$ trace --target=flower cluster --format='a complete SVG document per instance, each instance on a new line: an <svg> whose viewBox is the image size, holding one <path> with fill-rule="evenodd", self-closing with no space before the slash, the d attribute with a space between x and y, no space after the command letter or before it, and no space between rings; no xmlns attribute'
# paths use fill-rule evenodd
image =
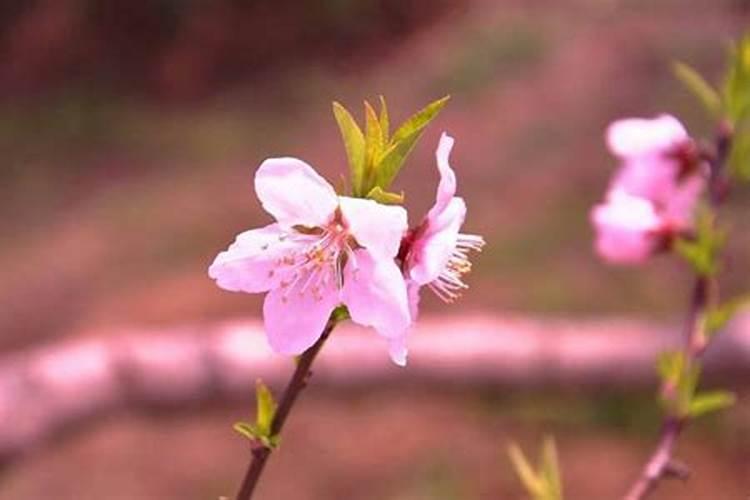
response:
<svg viewBox="0 0 750 500"><path fill-rule="evenodd" d="M353 322L373 328L388 341L391 357L396 364L406 365L406 338L411 324L416 320L420 287L427 285L440 297L449 302L455 299L466 286L461 277L471 269L467 253L471 250L480 250L484 243L480 236L459 234L466 212L464 200L456 196L456 177L448 161L454 139L443 133L436 154L440 178L435 204L418 227L408 229L406 210L400 206L382 204L370 199L341 196L307 163L295 158L274 158L264 161L255 173L255 191L265 210L276 219L276 223L241 233L227 250L219 253L209 268L209 274L222 289L252 293L268 292L263 305L264 324L270 345L278 353L294 355L302 353L316 342L335 308L344 304Z"/></svg>
<svg viewBox="0 0 750 500"><path fill-rule="evenodd" d="M606 134L608 149L622 162L609 187L605 202L594 207L591 213L591 219L596 231L595 249L600 256L609 262L630 264L643 262L652 255L669 247L674 238L691 232L695 223L696 206L706 184L707 166L698 153L698 149L681 123L671 115L662 115L653 119L630 118L617 121L610 125Z"/></svg>

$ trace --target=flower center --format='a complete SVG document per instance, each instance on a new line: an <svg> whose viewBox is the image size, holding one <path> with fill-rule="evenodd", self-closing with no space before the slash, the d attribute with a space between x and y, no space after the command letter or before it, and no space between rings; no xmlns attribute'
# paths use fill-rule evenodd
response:
<svg viewBox="0 0 750 500"><path fill-rule="evenodd" d="M428 284L431 290L442 300L447 303L451 303L460 297L463 290L470 288L463 281L463 276L469 272L472 266L468 256L469 251L475 251L480 252L485 243L484 239L480 236L476 235L466 234L459 233L457 239L453 252L442 270L436 279Z"/></svg>
<svg viewBox="0 0 750 500"><path fill-rule="evenodd" d="M297 293L302 296L309 292L316 301L322 300L325 292L334 286L339 290L343 284L343 273L344 257L354 259L353 249L354 241L345 225L337 218L324 227L311 230L295 230L285 235L285 240L292 243L292 248L281 258L277 260L275 270L285 275L279 284L284 290L281 300L286 301L291 293Z"/></svg>

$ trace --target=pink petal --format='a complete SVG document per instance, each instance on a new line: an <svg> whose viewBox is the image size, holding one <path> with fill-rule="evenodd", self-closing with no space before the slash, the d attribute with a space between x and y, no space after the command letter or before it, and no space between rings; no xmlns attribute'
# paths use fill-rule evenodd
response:
<svg viewBox="0 0 750 500"><path fill-rule="evenodd" d="M404 336L398 337L394 339L389 339L388 342L389 354L393 363L399 366L404 367L407 363L408 349L406 343L407 338L405 334Z"/></svg>
<svg viewBox="0 0 750 500"><path fill-rule="evenodd" d="M292 250L295 245L286 239L278 224L272 224L262 228L247 231L238 235L235 241L226 251L219 253L209 268L208 273L210 277L216 280L218 286L229 291L241 291L249 293L257 293L266 291L277 286L283 276L277 268L278 260Z"/></svg>
<svg viewBox="0 0 750 500"><path fill-rule="evenodd" d="M705 181L701 176L694 175L678 184L673 194L667 203L664 209L664 217L669 225L679 230L687 230L693 227L695 220L695 214L700 197L706 185Z"/></svg>
<svg viewBox="0 0 750 500"><path fill-rule="evenodd" d="M407 282L407 293L409 304L409 309L412 323L416 322L418 318L418 310L420 299L420 295L421 285L413 281L409 280Z"/></svg>
<svg viewBox="0 0 750 500"><path fill-rule="evenodd" d="M319 227L325 225L332 217L338 205L338 199L334 190L328 182L315 172L311 166L297 158L272 158L264 161L256 172L255 179L255 189L264 209L276 219L282 227L287 228L297 225L309 227Z"/></svg>
<svg viewBox="0 0 750 500"><path fill-rule="evenodd" d="M449 159L450 153L454 144L454 139L443 132L440 139L438 147L436 151L436 160L440 176L440 180L437 188L435 205L431 209L428 216L433 216L445 209L455 195L457 184L455 173L449 163Z"/></svg>
<svg viewBox="0 0 750 500"><path fill-rule="evenodd" d="M314 344L319 338L333 310L340 302L335 280L332 272L327 275L325 285L315 294L307 282L306 276L299 280L291 288L281 287L270 291L266 297L263 309L265 328L269 343L274 351L281 354L296 355L303 352Z"/></svg>
<svg viewBox="0 0 750 500"><path fill-rule="evenodd" d="M348 308L353 321L361 325L374 327L380 335L390 338L402 336L410 324L410 318L406 287L401 271L392 258L380 258L366 250L360 249L353 252L354 259L350 257L345 267L342 299Z"/></svg>
<svg viewBox="0 0 750 500"><path fill-rule="evenodd" d="M679 166L678 162L662 155L653 155L628 159L616 174L611 187L613 189L621 189L632 195L642 197L657 203L664 203L674 194L679 173Z"/></svg>
<svg viewBox="0 0 750 500"><path fill-rule="evenodd" d="M663 114L653 119L629 118L616 121L609 126L606 133L606 140L611 153L621 157L629 157L653 154L661 154L687 140L689 136L683 125L674 116Z"/></svg>
<svg viewBox="0 0 750 500"><path fill-rule="evenodd" d="M346 197L340 197L340 204L341 211L345 224L358 243L380 257L385 258L394 258L398 252L402 238L406 232L408 227L406 210L402 207L380 204L372 200Z"/></svg>
<svg viewBox="0 0 750 500"><path fill-rule="evenodd" d="M436 279L447 263L455 249L459 231L464 221L466 213L466 205L462 198L454 197L443 211L434 216L431 213L428 217L426 230L414 243L408 259L409 277L420 285L426 284Z"/></svg>
<svg viewBox="0 0 750 500"><path fill-rule="evenodd" d="M656 240L655 235L662 225L662 221L656 213L652 204L647 200L632 196L622 191L616 190L609 194L607 202L597 206L592 210L591 219L596 231L596 238L595 247L598 254L606 260L616 263L639 263L651 256L655 249Z"/></svg>

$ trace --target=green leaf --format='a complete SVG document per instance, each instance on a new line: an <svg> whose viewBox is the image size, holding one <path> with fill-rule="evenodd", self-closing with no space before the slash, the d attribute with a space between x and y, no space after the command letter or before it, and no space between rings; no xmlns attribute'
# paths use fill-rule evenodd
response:
<svg viewBox="0 0 750 500"><path fill-rule="evenodd" d="M691 418L696 418L700 416L730 407L736 402L736 397L733 393L726 391L713 391L696 394L689 405L688 414Z"/></svg>
<svg viewBox="0 0 750 500"><path fill-rule="evenodd" d="M240 422L236 422L233 426L234 430L245 437L251 440L256 440L258 435L258 434L253 425L246 422Z"/></svg>
<svg viewBox="0 0 750 500"><path fill-rule="evenodd" d="M657 370L663 383L675 386L677 385L686 364L686 359L684 353L681 351L668 351L660 354L657 363Z"/></svg>
<svg viewBox="0 0 750 500"><path fill-rule="evenodd" d="M367 194L367 198L371 199L379 203L384 204L402 204L404 200L404 194L403 192L399 194L385 191L378 186L376 186Z"/></svg>
<svg viewBox="0 0 750 500"><path fill-rule="evenodd" d="M379 118L382 134L383 132L383 143L386 144L389 142L390 127L388 111L387 105L384 96L380 95L379 97L380 105L380 113Z"/></svg>
<svg viewBox="0 0 750 500"><path fill-rule="evenodd" d="M562 481L557 450L553 437L545 437L542 449L542 457L540 467L541 474L544 481L547 486L548 493L552 499L562 499Z"/></svg>
<svg viewBox="0 0 750 500"><path fill-rule="evenodd" d="M715 217L710 208L703 207L698 217L696 227L696 233L693 238L680 238L675 241L673 247L674 251L689 263L695 272L702 276L710 276L716 274L719 269L719 255L726 241L726 232L716 226Z"/></svg>
<svg viewBox="0 0 750 500"><path fill-rule="evenodd" d="M369 187L374 179L374 169L376 160L380 157L385 146L385 142L383 138L383 133L380 122L376 113L368 101L364 101L365 113L365 146L366 150L365 169L365 181L362 187L363 191Z"/></svg>
<svg viewBox="0 0 750 500"><path fill-rule="evenodd" d="M345 320L350 319L350 315L347 306L342 305L335 308L331 315L330 319L338 323Z"/></svg>
<svg viewBox="0 0 750 500"><path fill-rule="evenodd" d="M516 443L512 443L508 448L508 454L515 471L527 491L532 497L537 498L544 494L544 487L543 480L539 478L528 460L521 449Z"/></svg>
<svg viewBox="0 0 750 500"><path fill-rule="evenodd" d="M750 180L750 109L749 112L738 120L735 126L734 134L732 140L729 161L731 172L742 180L746 181Z"/></svg>
<svg viewBox="0 0 750 500"><path fill-rule="evenodd" d="M677 391L676 408L677 416L682 417L689 416L690 406L692 401L700 378L701 368L698 362L694 361L685 365L677 386Z"/></svg>
<svg viewBox="0 0 750 500"><path fill-rule="evenodd" d="M350 169L353 194L356 196L361 196L365 172L366 150L365 138L360 128L350 113L342 105L337 102L333 102L332 106L334 115L338 124L345 147Z"/></svg>
<svg viewBox="0 0 750 500"><path fill-rule="evenodd" d="M398 128L391 139L389 146L375 163L376 175L375 185L387 190L393 181L427 125L434 119L447 103L449 95L430 104L412 116Z"/></svg>
<svg viewBox="0 0 750 500"><path fill-rule="evenodd" d="M706 328L709 333L715 333L724 327L734 316L740 310L750 306L750 293L736 298L714 307L710 309L707 315L705 324Z"/></svg>
<svg viewBox="0 0 750 500"><path fill-rule="evenodd" d="M727 113L732 123L735 124L750 110L750 34L747 34L736 44L730 49L730 65L724 87L724 99Z"/></svg>
<svg viewBox="0 0 750 500"><path fill-rule="evenodd" d="M508 454L515 471L531 498L535 500L562 500L562 483L558 457L553 438L547 437L544 441L538 466L536 471L532 466L518 445L513 442L508 448Z"/></svg>
<svg viewBox="0 0 750 500"><path fill-rule="evenodd" d="M273 420L277 409L277 405L269 388L259 378L256 382L256 398L257 410L255 429L265 436L271 437L271 429Z"/></svg>
<svg viewBox="0 0 750 500"><path fill-rule="evenodd" d="M675 76L694 96L698 98L709 113L713 116L718 116L721 112L721 99L717 90L712 87L698 72L688 65L681 62L674 62L672 68Z"/></svg>

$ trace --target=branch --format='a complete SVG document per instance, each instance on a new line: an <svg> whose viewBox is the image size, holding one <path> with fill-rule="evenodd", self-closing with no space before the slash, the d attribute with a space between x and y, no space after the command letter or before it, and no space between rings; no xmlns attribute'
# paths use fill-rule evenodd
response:
<svg viewBox="0 0 750 500"><path fill-rule="evenodd" d="M179 327L151 331L146 329L93 332L86 335L0 357L0 469L58 439L74 435L92 422L122 411L185 410L209 401L240 401L249 409L253 396L247 381L259 378L277 389L288 376L289 358L272 354L259 321L233 321L210 325ZM505 317L464 316L455 318L421 319L410 338L410 361L406 370L391 365L381 338L370 331L344 323L329 340L324 353L316 361L316 380L319 386L360 387L387 383L394 379L446 386L502 385L519 387L568 386L648 387L656 381L652 366L659 353L679 340L679 333L673 328L641 322L617 320L559 321ZM750 376L750 316L739 316L732 322L706 355L705 365L707 374L726 378Z"/></svg>
<svg viewBox="0 0 750 500"><path fill-rule="evenodd" d="M689 421L689 416L668 414L665 418L657 445L640 475L624 498L628 500L642 500L655 489L661 479L673 475L673 452L675 444L682 431ZM713 303L716 285L711 277L699 274L696 278L688 311L684 339L683 350L688 363L693 364L699 361L708 346L703 319L709 307ZM719 124L716 140L716 153L713 158L709 158L710 172L708 183L708 194L712 209L718 209L723 202L728 192L729 182L725 172L725 166L731 149L732 133L731 127L725 120ZM676 397L674 388L669 386L669 382L664 380L661 391L664 398L672 400Z"/></svg>
<svg viewBox="0 0 750 500"><path fill-rule="evenodd" d="M311 366L320 350L337 323L336 319L330 319L320 337L315 344L303 353L298 359L294 373L285 390L273 418L271 425L270 436L278 436L282 430L285 422L299 394L303 390L312 374ZM255 443L252 449L252 458L237 496L237 500L249 500L251 497L268 459L273 449L260 443Z"/></svg>

